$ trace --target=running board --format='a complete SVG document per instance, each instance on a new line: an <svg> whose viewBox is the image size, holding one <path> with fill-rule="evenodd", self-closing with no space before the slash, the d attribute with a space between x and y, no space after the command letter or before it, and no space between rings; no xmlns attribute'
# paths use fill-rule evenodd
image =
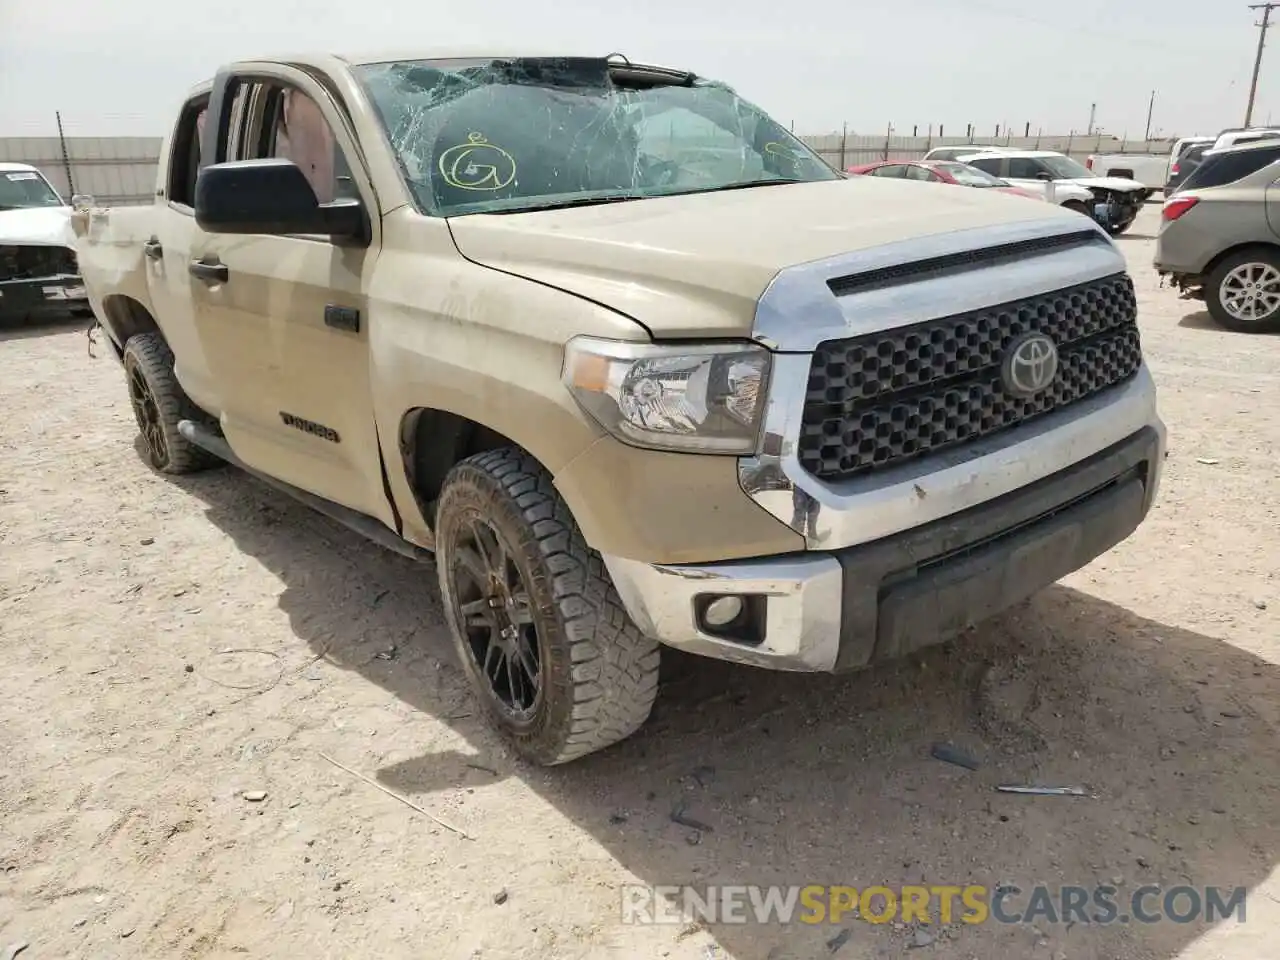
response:
<svg viewBox="0 0 1280 960"><path fill-rule="evenodd" d="M181 420L177 427L182 436L194 444L261 481L385 548L414 560L430 560L432 553L399 537L379 520L271 477L251 468L238 458L224 438L206 426L190 420Z"/></svg>

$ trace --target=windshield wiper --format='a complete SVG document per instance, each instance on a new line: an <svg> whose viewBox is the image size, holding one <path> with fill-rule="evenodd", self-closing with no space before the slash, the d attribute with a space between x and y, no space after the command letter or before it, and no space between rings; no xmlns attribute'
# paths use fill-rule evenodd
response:
<svg viewBox="0 0 1280 960"><path fill-rule="evenodd" d="M765 186L814 182L803 180L784 178L773 178L727 184L723 186L661 194L661 196L675 196L730 191Z"/></svg>
<svg viewBox="0 0 1280 960"><path fill-rule="evenodd" d="M514 214L589 206L646 199L648 195L636 194L624 194L601 197L577 198L496 210L478 211L490 214Z"/></svg>

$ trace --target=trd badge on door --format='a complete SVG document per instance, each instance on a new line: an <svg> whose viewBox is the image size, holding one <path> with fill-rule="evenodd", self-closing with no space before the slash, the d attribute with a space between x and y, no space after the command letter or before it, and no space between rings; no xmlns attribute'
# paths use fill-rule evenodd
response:
<svg viewBox="0 0 1280 960"><path fill-rule="evenodd" d="M340 443L340 437L337 431L323 425L280 410L280 416L284 424L309 434L334 443Z"/></svg>

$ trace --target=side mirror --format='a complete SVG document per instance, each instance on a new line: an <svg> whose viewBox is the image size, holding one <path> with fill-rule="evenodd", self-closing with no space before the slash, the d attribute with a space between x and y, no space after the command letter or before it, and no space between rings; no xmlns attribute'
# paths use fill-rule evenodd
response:
<svg viewBox="0 0 1280 960"><path fill-rule="evenodd" d="M88 194L74 194L71 199L71 205L74 210L79 211L89 211L94 205L95 201L93 196Z"/></svg>
<svg viewBox="0 0 1280 960"><path fill-rule="evenodd" d="M1053 175L1044 171L1042 171L1036 174L1036 179L1047 182L1054 180Z"/></svg>
<svg viewBox="0 0 1280 960"><path fill-rule="evenodd" d="M365 213L359 199L342 199L322 204L300 168L288 159L257 159L209 165L199 172L195 187L194 217L201 229L212 233L281 235L298 234L319 234L331 236L335 241L368 242Z"/></svg>

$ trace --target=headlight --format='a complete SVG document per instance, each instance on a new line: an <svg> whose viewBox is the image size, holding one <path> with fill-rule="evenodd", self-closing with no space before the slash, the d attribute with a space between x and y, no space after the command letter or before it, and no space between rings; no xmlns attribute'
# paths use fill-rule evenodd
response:
<svg viewBox="0 0 1280 960"><path fill-rule="evenodd" d="M743 455L755 452L771 357L765 349L749 344L640 344L577 336L566 345L563 381L580 405L609 432L624 442L647 448Z"/></svg>

